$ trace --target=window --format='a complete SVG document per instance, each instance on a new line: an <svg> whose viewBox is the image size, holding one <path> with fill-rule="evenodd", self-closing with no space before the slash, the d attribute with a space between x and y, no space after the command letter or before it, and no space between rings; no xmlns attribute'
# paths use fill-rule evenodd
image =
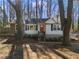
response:
<svg viewBox="0 0 79 59"><path fill-rule="evenodd" d="M25 27L25 30L29 30L29 26L27 24Z"/></svg>
<svg viewBox="0 0 79 59"><path fill-rule="evenodd" d="M58 30L60 30L60 25L58 25Z"/></svg>
<svg viewBox="0 0 79 59"><path fill-rule="evenodd" d="M53 31L53 24L51 24L51 31Z"/></svg>
<svg viewBox="0 0 79 59"><path fill-rule="evenodd" d="M53 30L56 30L56 24L54 24L54 26Z"/></svg>
<svg viewBox="0 0 79 59"><path fill-rule="evenodd" d="M36 25L36 30L38 30L38 25Z"/></svg>
<svg viewBox="0 0 79 59"><path fill-rule="evenodd" d="M33 25L31 25L30 28L30 30L34 30Z"/></svg>
<svg viewBox="0 0 79 59"><path fill-rule="evenodd" d="M56 30L61 30L61 25L59 24L51 24L51 31Z"/></svg>
<svg viewBox="0 0 79 59"><path fill-rule="evenodd" d="M60 30L59 25L58 23L57 26L57 30Z"/></svg>
<svg viewBox="0 0 79 59"><path fill-rule="evenodd" d="M25 29L26 31L28 26L26 24Z"/></svg>

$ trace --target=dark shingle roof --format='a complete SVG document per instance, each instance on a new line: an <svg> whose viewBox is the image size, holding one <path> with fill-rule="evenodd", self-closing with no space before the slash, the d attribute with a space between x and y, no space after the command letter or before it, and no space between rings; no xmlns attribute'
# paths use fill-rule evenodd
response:
<svg viewBox="0 0 79 59"><path fill-rule="evenodd" d="M39 19L37 20L33 18L33 19L30 20L32 21L26 20L25 21L26 24L31 23L39 23L44 22L48 20L48 18Z"/></svg>

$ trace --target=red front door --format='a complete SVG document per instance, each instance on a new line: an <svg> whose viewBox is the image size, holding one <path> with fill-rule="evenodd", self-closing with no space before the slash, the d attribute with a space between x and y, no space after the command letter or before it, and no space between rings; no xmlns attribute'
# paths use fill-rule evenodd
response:
<svg viewBox="0 0 79 59"><path fill-rule="evenodd" d="M41 24L40 25L40 32L45 32L45 24L43 23Z"/></svg>

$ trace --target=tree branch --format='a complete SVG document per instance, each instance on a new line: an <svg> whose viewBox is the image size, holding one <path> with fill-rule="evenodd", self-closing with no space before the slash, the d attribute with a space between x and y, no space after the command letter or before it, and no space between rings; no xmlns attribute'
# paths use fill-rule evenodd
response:
<svg viewBox="0 0 79 59"><path fill-rule="evenodd" d="M16 9L16 6L10 1L12 0L7 0L11 6L15 9Z"/></svg>

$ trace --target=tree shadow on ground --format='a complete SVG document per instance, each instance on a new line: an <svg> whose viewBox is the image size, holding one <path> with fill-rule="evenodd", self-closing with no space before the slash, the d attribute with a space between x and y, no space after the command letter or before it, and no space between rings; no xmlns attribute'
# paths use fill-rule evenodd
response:
<svg viewBox="0 0 79 59"><path fill-rule="evenodd" d="M7 38L8 40L2 43L3 44L9 44L7 45L11 44L12 46L11 45L11 50L8 55L9 56L5 58L8 59L23 59L23 47L21 43L17 43L20 41L17 42L15 38L13 37Z"/></svg>
<svg viewBox="0 0 79 59"><path fill-rule="evenodd" d="M5 59L23 59L23 49L22 45L12 44L11 51L9 53L8 57Z"/></svg>
<svg viewBox="0 0 79 59"><path fill-rule="evenodd" d="M38 39L34 38L24 38L21 40L16 40L16 38L14 37L10 37L6 39L9 39L5 42L2 43L5 44L20 44L33 43L38 43L39 42Z"/></svg>
<svg viewBox="0 0 79 59"><path fill-rule="evenodd" d="M15 45L15 43L12 47L10 52L9 53L8 57L5 59L23 59L23 49L22 45L18 44L20 45Z"/></svg>
<svg viewBox="0 0 79 59"><path fill-rule="evenodd" d="M55 56L55 59L60 59L61 58L65 59L66 58L58 54L53 51L54 48L50 49L48 49L50 48L45 45L37 44L30 44L26 45L25 43L25 49L26 49L28 53L27 52L28 58L29 59L30 57L30 56L29 52L33 52L30 54L33 54L33 56L38 56L35 58L40 59L40 58L44 59L42 58L46 59L44 58L51 59L53 58L54 59ZM32 58L33 58L33 57L32 56Z"/></svg>
<svg viewBox="0 0 79 59"><path fill-rule="evenodd" d="M61 49L65 48L65 50L61 50L63 52L63 51L66 52L66 51L69 51L71 54L70 55L73 55L73 54L76 55L77 54L78 55L79 53L77 52L73 49L72 51L70 48L66 47L56 44L53 45L53 44L47 44L45 45L45 44L42 44L42 45L41 44L35 44L36 45L32 44L30 45L30 48L32 51L35 52L37 55L38 56L38 59L40 58L40 55L48 56L49 59L53 59L51 58L55 54L55 55L58 55L54 57L57 57L57 56L63 58L63 59L67 59L67 57L55 51L55 49L59 49L60 47ZM50 54L54 54L52 56ZM66 50L66 49L68 49ZM70 50L70 51L69 50ZM72 53L71 52L72 52ZM58 59L59 59L59 58Z"/></svg>
<svg viewBox="0 0 79 59"><path fill-rule="evenodd" d="M78 47L76 46L70 46L72 47L67 47L67 49L68 49L75 53L79 54L79 45Z"/></svg>
<svg viewBox="0 0 79 59"><path fill-rule="evenodd" d="M40 58L40 55L42 55L46 56L50 59L52 59L50 55L51 52L53 54L54 53L58 56L62 57L63 59L67 59L66 58L54 52L54 49L62 48L66 48L69 49L71 48L64 47L60 44L62 43L38 43L37 41L35 42L31 42L31 39L30 42L28 40L30 39L25 39L18 41L18 44L17 41L14 39L16 38L10 38L5 42L2 44L12 44L13 45L8 57L5 59L23 59L24 54L23 56L23 50L25 49L27 53L26 52L27 56L27 59L30 59L30 57L33 58L28 54L31 53L27 50L30 49L30 51L31 51L35 54L36 54L38 59ZM73 52L77 53L79 52L74 51L74 49L72 50ZM23 47L24 44L25 47ZM25 46L28 45L28 47ZM32 43L33 43L33 44L32 45Z"/></svg>

